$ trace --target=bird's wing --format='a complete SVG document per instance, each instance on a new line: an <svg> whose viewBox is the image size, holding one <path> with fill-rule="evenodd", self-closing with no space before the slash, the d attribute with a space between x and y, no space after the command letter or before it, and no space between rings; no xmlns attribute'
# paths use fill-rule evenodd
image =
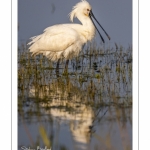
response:
<svg viewBox="0 0 150 150"><path fill-rule="evenodd" d="M44 33L42 34L32 38L32 41L28 44L32 44L29 48L31 53L32 52L44 51L48 51L57 52L62 51L66 49L73 44L80 38L77 32L73 29L69 27L62 25L57 25L50 27L44 30Z"/></svg>

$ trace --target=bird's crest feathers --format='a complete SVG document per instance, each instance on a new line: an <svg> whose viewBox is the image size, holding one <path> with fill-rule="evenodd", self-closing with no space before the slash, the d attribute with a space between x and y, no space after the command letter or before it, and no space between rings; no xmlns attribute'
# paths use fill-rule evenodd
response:
<svg viewBox="0 0 150 150"><path fill-rule="evenodd" d="M69 14L70 21L73 22L73 18L77 17L77 12L84 7L86 6L84 5L91 5L85 0L80 0L82 1L78 3L74 6L73 6L72 10Z"/></svg>

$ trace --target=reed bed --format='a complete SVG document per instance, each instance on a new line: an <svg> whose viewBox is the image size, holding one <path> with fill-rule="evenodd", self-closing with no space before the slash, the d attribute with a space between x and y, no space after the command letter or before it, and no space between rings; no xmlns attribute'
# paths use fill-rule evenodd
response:
<svg viewBox="0 0 150 150"><path fill-rule="evenodd" d="M55 72L56 64L58 62L53 62L42 55L32 57L25 46L23 44L18 50L18 114L19 123L24 125L26 129L26 123L41 122L47 121L52 127L55 124L54 117L52 117L50 110L56 109L62 112L62 111L72 115L79 114L84 111L91 112L91 124L86 132L88 140L93 137L100 141L103 148L114 149L110 139L112 138L110 133L105 140L99 135L96 134L94 125L101 121L109 113L108 121L113 120L113 115L117 116L116 122L118 126L119 132L121 137L127 136L119 121L121 120L128 120L132 124L131 112L132 106L132 46L125 49L122 46L113 48L97 48L95 42L93 45L89 45L84 48L78 57L70 60L69 65L68 72L64 71L65 62L61 62L59 70L59 74ZM39 129L39 133L42 139L43 143L49 147L53 145L54 141L52 132L48 136L43 125L40 125ZM41 144L38 140L39 138L32 140L29 132L28 136L33 146ZM59 145L59 149L68 149L68 148L57 143L54 148L58 149L57 145ZM122 145L127 149L131 149L131 147L122 141ZM80 118L80 122L84 122L84 117ZM96 144L93 149L97 149ZM59 117L60 121L63 116ZM111 129L110 125L109 129Z"/></svg>

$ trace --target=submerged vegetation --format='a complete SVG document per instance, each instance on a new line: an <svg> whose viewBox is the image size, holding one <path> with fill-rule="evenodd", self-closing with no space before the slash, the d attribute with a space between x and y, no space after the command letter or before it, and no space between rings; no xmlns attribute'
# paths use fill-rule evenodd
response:
<svg viewBox="0 0 150 150"><path fill-rule="evenodd" d="M72 59L69 63L68 72L64 72L65 61L60 64L59 73L55 73L56 63L51 61L42 55L40 55L33 57L23 45L18 51L18 120L19 125L23 127L26 134L30 142L26 142L27 145L33 148L39 145L46 146L50 148L63 150L68 149L94 149L101 147L101 149L116 150L131 150L132 148L132 90L132 46L125 49L122 46L114 48L97 48L95 43L86 47L77 58ZM38 126L36 131L37 135L32 135L27 127L27 123L34 126L38 124ZM64 128L63 136L66 137L70 134L74 142L69 144L62 137L61 128ZM116 143L115 138L120 140L120 143ZM20 141L19 144L25 144Z"/></svg>

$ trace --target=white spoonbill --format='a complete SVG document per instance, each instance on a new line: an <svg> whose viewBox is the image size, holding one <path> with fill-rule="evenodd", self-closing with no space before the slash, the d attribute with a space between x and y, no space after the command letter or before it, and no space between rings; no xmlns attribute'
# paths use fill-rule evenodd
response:
<svg viewBox="0 0 150 150"><path fill-rule="evenodd" d="M91 41L95 35L95 28L96 28L103 42L105 41L96 27L91 17L93 17L100 26L107 36L109 40L111 40L109 36L96 19L93 14L91 5L85 0L82 0L82 1L76 4L69 15L72 22L74 17L78 18L81 23L82 24L62 24L51 26L45 29L43 34L38 35L31 38L32 41L28 43L28 45L32 44L29 48L30 52L32 52L32 55L36 55L41 53L53 61L58 61L57 64L56 70L58 70L59 65L59 61L64 58L66 61L65 69L67 69L69 60L70 59L77 56L82 49L83 45L89 41Z"/></svg>

